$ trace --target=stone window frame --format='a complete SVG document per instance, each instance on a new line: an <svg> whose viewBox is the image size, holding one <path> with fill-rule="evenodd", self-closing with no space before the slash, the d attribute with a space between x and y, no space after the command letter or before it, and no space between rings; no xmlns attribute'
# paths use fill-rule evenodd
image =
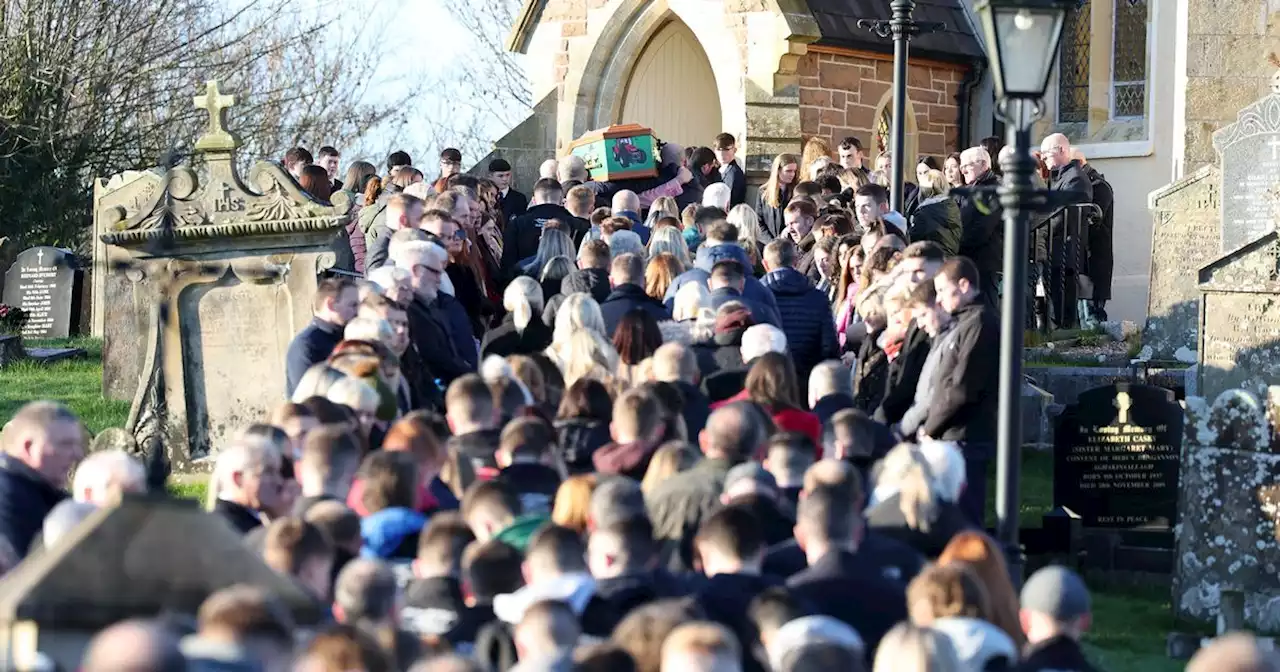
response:
<svg viewBox="0 0 1280 672"><path fill-rule="evenodd" d="M1155 56L1158 51L1160 1L1146 0L1147 9L1145 115L1141 117L1114 117L1115 101L1114 54L1116 4L1130 0L1082 0L1088 3L1092 38L1089 47L1089 117L1087 122L1063 123L1058 121L1059 69L1061 65L1061 51L1046 97L1047 117L1036 124L1034 133L1038 138L1056 132L1065 133L1082 152L1091 159L1137 157L1148 156L1154 153L1153 102L1157 89Z"/></svg>
<svg viewBox="0 0 1280 672"><path fill-rule="evenodd" d="M900 156L894 162L904 174L904 181L912 183L915 179L915 167L920 158L919 145L919 120L909 93L905 100L906 122L904 145L904 151L911 160L905 163ZM876 107L872 125L870 139L874 155L869 156L872 166L881 152L877 138L878 125L882 116L888 116L892 125L893 90L884 93ZM892 140L890 137L883 152L892 153ZM945 159L945 156L936 158Z"/></svg>

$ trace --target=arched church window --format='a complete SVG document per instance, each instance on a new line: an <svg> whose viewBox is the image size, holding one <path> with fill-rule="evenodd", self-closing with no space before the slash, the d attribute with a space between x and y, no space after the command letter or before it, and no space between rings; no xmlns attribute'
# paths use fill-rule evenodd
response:
<svg viewBox="0 0 1280 672"><path fill-rule="evenodd" d="M1088 121L1091 35L1091 0L1083 0L1079 6L1068 11L1063 26L1063 36L1060 44L1058 94L1058 120L1062 123L1078 123Z"/></svg>
<svg viewBox="0 0 1280 672"><path fill-rule="evenodd" d="M890 151L892 132L892 113L887 105L877 117L875 134L875 138L877 153L884 153Z"/></svg>
<svg viewBox="0 0 1280 672"><path fill-rule="evenodd" d="M1148 0L1118 0L1115 8L1112 77L1112 118L1143 117L1145 112L1147 72L1148 10Z"/></svg>

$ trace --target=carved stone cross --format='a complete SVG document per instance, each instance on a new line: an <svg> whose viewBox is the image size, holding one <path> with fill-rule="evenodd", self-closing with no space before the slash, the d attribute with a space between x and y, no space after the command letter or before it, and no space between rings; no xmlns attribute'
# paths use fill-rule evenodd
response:
<svg viewBox="0 0 1280 672"><path fill-rule="evenodd" d="M43 266L43 256L44 254L43 249L37 250L37 257L38 265Z"/></svg>
<svg viewBox="0 0 1280 672"><path fill-rule="evenodd" d="M1116 398L1112 404L1119 410L1118 422L1123 425L1130 423L1129 412L1132 406L1132 399L1128 392L1122 391L1117 393Z"/></svg>
<svg viewBox="0 0 1280 672"><path fill-rule="evenodd" d="M217 80L209 80L206 84L206 90L204 94L194 97L193 101L196 108L208 111L210 118L208 131L196 143L196 149L232 150L238 147L238 141L224 126L226 109L236 104L235 96L220 93Z"/></svg>
<svg viewBox="0 0 1280 672"><path fill-rule="evenodd" d="M1272 138L1268 145L1271 149L1272 156L1272 160L1280 160L1280 135Z"/></svg>

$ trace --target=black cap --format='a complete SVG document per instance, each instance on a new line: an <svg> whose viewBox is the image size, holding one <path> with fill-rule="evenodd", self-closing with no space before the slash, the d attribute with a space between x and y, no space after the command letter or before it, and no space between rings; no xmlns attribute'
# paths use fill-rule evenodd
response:
<svg viewBox="0 0 1280 672"><path fill-rule="evenodd" d="M439 158L443 161L447 161L460 163L462 160L461 152L455 148L446 148L441 153Z"/></svg>
<svg viewBox="0 0 1280 672"><path fill-rule="evenodd" d="M491 161L488 166L488 170L490 173L509 172L513 169L507 160L499 158Z"/></svg>

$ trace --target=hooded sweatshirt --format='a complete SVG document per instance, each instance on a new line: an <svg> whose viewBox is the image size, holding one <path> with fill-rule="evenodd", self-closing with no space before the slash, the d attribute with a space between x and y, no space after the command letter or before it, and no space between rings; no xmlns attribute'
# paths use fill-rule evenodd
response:
<svg viewBox="0 0 1280 672"><path fill-rule="evenodd" d="M361 534L362 540L361 557L384 559L412 559L416 553L417 538L428 520L426 516L410 509L399 507L392 507L368 515L361 519Z"/></svg>
<svg viewBox="0 0 1280 672"><path fill-rule="evenodd" d="M556 577L545 579L523 587L513 593L498 595L493 601L494 612L498 619L509 624L519 623L527 609L535 603L546 600L564 602L579 617L585 634L598 637L607 637L617 623L618 617L604 600L596 599L596 580L587 572L571 572Z"/></svg>

